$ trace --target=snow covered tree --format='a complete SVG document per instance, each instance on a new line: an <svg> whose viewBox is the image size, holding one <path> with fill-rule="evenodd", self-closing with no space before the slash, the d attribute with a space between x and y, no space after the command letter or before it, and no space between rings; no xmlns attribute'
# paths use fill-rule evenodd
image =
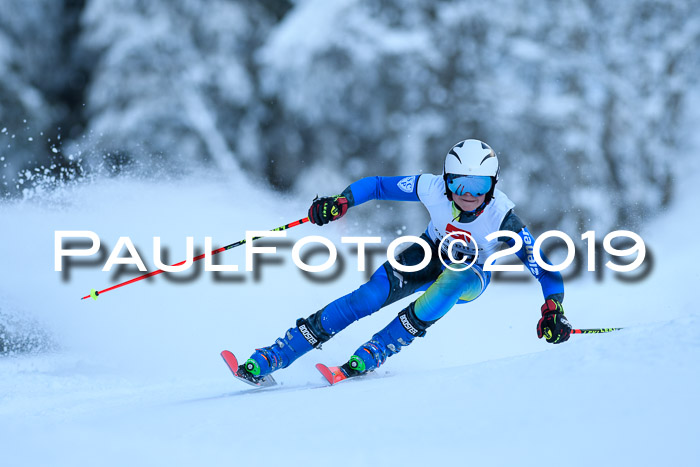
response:
<svg viewBox="0 0 700 467"><path fill-rule="evenodd" d="M667 205L672 195L669 151L681 150L679 121L687 114L686 97L699 63L691 45L698 42L698 3L662 0L613 3L585 0L539 3L505 0L491 2L373 1L324 2L310 0L299 5L276 29L260 55L263 88L278 104L285 118L271 125L270 147L283 142L286 161L282 172L292 177L315 162L328 169L340 167L349 180L370 172L409 173L421 170L441 171L440 161L452 143L469 136L486 140L502 155L503 185L521 204L520 208L537 228L563 226L569 229L610 228L620 225L635 226L636 222Z"/></svg>
<svg viewBox="0 0 700 467"><path fill-rule="evenodd" d="M29 7L26 2L15 0L3 1L0 17L0 72L4 78L0 82L0 194L15 195L34 183L37 176L58 180L75 175L77 161L64 160L61 150L62 142L68 138L80 136L83 124L81 119L82 93L91 61L73 45L79 31L76 24L84 2L80 0L37 0Z"/></svg>
<svg viewBox="0 0 700 467"><path fill-rule="evenodd" d="M172 1L92 0L87 5L83 18L84 33L83 46L100 57L86 98L89 137L74 148L85 156L91 164L117 169L121 164L138 159L150 159L153 164L162 163L175 172L197 165L207 165L230 171L246 165L255 170L255 162L237 160L236 153L246 116L255 106L255 81L249 69L249 57L280 10L271 11L252 2L180 0Z"/></svg>
<svg viewBox="0 0 700 467"><path fill-rule="evenodd" d="M41 8L25 8L22 2L8 0L0 17L0 128L0 154L4 193L22 188L16 173L48 161L64 168L82 159L92 168L116 171L136 161L141 169L165 167L175 174L200 166L247 173L281 189L301 189L312 178L319 193L329 193L362 176L442 171L442 158L453 143L467 137L482 138L498 150L504 170L501 185L519 204L519 209L536 229L558 226L570 230L630 227L669 204L673 196L673 157L692 148L687 137L699 111L692 104L700 58L693 50L700 37L700 3L689 0L636 0L631 2L496 0L489 3L417 0L270 1L194 0L41 0Z"/></svg>
<svg viewBox="0 0 700 467"><path fill-rule="evenodd" d="M53 110L42 92L42 72L47 71L42 65L49 63L52 50L51 44L55 41L57 30L53 23L44 24L47 17L57 17L60 10L60 5L50 0L38 1L34 8L27 8L26 3L19 0L8 0L3 2L0 17L0 91L0 196L20 190L25 181L25 177L17 176L19 171L36 165L45 149L39 137L50 127Z"/></svg>

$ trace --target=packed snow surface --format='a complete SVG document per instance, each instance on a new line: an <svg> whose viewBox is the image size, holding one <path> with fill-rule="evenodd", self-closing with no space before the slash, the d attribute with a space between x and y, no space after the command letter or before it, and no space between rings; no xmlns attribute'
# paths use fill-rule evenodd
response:
<svg viewBox="0 0 700 467"><path fill-rule="evenodd" d="M698 280L696 247L682 232L696 232L700 226L693 216L698 184L685 181L687 195L640 232L653 256L653 272L643 281L625 284L607 269L600 282L587 273L567 284L565 306L570 322L578 328L622 326L626 329L611 334L574 336L566 344L554 346L536 339L535 327L542 299L537 282L494 282L477 302L457 307L409 347L368 377L329 387L314 367L316 361L337 366L411 300L399 302L353 325L276 376L281 385L260 391L233 379L218 353L227 348L244 360L257 347L269 345L300 317L306 316L361 284L365 275L356 271L357 260L340 244L340 237L369 235L361 208L353 208L343 220L322 228L308 224L288 230L288 241L322 234L334 240L347 261L343 275L327 283L310 282L292 263L291 248L278 248L277 263L260 264L259 277L245 270L244 246L216 256L218 263L239 265L239 273L222 273L225 280L217 281L211 272L188 270L179 275L192 278L176 282L162 275L103 294L97 301L79 299L93 288L102 289L135 275L100 271L120 236L130 237L150 271L153 267L153 236L160 236L171 263L184 259L187 235L202 249L205 236L213 237L215 248L244 238L246 230L267 230L305 216L309 200L284 198L251 185L243 179L201 178L152 182L129 179L110 179L72 186L21 201L1 203L0 310L41 329L52 341L48 349L0 357L0 450L3 466L34 465L268 465L548 465L686 465L699 457L700 319L695 302ZM54 270L54 231L89 230L99 235L106 255L76 259L66 275ZM396 235L382 234L385 246Z"/></svg>

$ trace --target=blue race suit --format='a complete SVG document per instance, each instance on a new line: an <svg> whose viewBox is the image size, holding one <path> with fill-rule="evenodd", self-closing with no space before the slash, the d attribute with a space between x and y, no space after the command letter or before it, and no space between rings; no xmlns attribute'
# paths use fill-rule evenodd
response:
<svg viewBox="0 0 700 467"><path fill-rule="evenodd" d="M415 338L425 335L426 329L443 316L456 304L471 302L480 296L489 284L491 273L482 269L486 258L499 250L501 241L513 246L514 242L510 237L486 238L490 233L500 230L509 230L517 233L523 241L523 247L516 254L540 283L544 297L563 301L563 282L560 273L543 270L532 261L532 238L527 228L513 211L514 204L500 190L494 190L493 197L476 218L466 216L447 198L443 177L435 175L424 174L404 177L366 177L352 184L342 192L351 207L373 200L414 201L421 202L430 213L431 221L421 237L431 247L431 259L427 266L417 272L406 272L395 270L388 261L376 270L367 282L354 291L337 299L309 317L301 319L271 346L259 349L250 357L259 364L260 376L288 366L296 359L313 348L319 346L352 323L416 292L426 291L354 353L363 361L365 370L373 370ZM439 259L444 258L450 244L455 255L474 259L473 267L463 271L447 270ZM413 243L395 258L403 266L418 265L424 258L424 249L417 243Z"/></svg>

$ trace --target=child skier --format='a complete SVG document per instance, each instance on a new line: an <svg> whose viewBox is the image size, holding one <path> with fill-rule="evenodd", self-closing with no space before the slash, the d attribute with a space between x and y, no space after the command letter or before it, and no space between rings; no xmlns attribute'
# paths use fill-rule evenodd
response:
<svg viewBox="0 0 700 467"><path fill-rule="evenodd" d="M353 322L418 291L426 292L405 308L390 323L357 349L347 362L337 369L342 372L341 378L356 376L374 370L416 338L424 336L428 328L443 316L457 303L471 302L481 295L490 282L490 272L482 270L485 259L498 250L500 242L515 245L513 238L501 237L488 241L485 237L493 232L506 230L514 232L523 239L523 248L516 254L540 283L545 300L537 327L538 337L555 344L567 341L572 329L565 317L562 304L564 292L561 274L541 269L532 259L532 238L526 226L513 211L514 204L496 186L500 170L497 156L490 146L479 140L469 139L455 144L446 156L442 175L425 174L406 177L368 177L353 183L339 195L315 199L309 210L309 220L316 225L324 225L345 215L348 209L373 199L403 201L420 201L429 212L431 220L421 238L431 246L430 262L418 272L397 271L388 261L376 270L369 281L351 293L336 300L306 318L302 318L271 346L259 349L243 364L238 367L237 376L257 385L273 382L269 375L278 369L285 368L302 355L325 342ZM395 258L402 266L415 266L423 261L425 253L421 244L413 243ZM472 268L460 270L444 267L459 256L470 261L477 255Z"/></svg>

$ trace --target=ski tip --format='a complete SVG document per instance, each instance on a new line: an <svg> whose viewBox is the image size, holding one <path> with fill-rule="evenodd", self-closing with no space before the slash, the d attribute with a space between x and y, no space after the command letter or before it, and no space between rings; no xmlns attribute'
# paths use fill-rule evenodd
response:
<svg viewBox="0 0 700 467"><path fill-rule="evenodd" d="M334 384L347 378L345 376L340 370L339 367L328 367L323 364L319 363L315 365L315 366L319 372L323 375L330 385Z"/></svg>
<svg viewBox="0 0 700 467"><path fill-rule="evenodd" d="M334 384L334 379L332 374L328 367L323 364L319 363L315 365L316 369L321 373L331 386Z"/></svg>
<svg viewBox="0 0 700 467"><path fill-rule="evenodd" d="M236 374L238 367L238 363L237 359L233 353L227 350L223 350L220 354L227 365L231 370L234 374Z"/></svg>

